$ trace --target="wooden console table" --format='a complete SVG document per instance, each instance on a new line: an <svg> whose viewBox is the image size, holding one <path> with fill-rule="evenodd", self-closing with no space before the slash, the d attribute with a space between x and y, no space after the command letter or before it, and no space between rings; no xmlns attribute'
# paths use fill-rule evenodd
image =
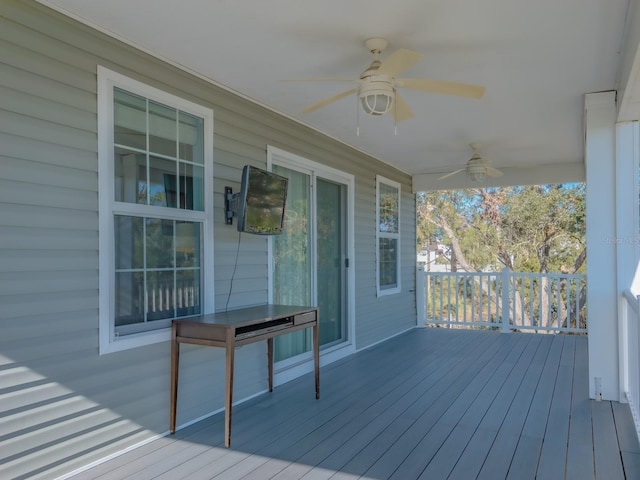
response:
<svg viewBox="0 0 640 480"><path fill-rule="evenodd" d="M273 337L308 328L313 328L313 349L316 398L319 398L319 352L318 311L317 307L275 305L264 305L243 309L172 320L171 356L170 432L175 434L176 420L180 343L185 343L226 348L225 403L225 446L229 448L231 441L231 428L233 389L234 357L235 347L267 339L268 361L268 391L273 392Z"/></svg>

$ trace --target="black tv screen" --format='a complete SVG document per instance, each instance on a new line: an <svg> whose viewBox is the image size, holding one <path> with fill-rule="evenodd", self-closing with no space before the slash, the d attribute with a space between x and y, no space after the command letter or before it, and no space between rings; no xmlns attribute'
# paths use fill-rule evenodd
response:
<svg viewBox="0 0 640 480"><path fill-rule="evenodd" d="M280 175L248 165L243 168L241 184L240 203L237 214L238 218L237 229L241 232L266 235L282 234L284 220L288 183L288 179Z"/></svg>

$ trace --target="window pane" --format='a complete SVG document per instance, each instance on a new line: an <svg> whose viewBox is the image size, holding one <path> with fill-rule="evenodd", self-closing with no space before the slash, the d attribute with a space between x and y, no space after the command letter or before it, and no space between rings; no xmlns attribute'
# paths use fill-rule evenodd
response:
<svg viewBox="0 0 640 480"><path fill-rule="evenodd" d="M177 157L177 110L151 101L150 100L149 104L149 151L160 154L172 157Z"/></svg>
<svg viewBox="0 0 640 480"><path fill-rule="evenodd" d="M176 273L176 306L177 310L176 315L178 317L201 314L200 291L200 277L201 273L199 269L195 270L178 270Z"/></svg>
<svg viewBox="0 0 640 480"><path fill-rule="evenodd" d="M157 320L175 317L174 306L174 271L163 271L161 272L147 272L146 276L147 280L147 321Z"/></svg>
<svg viewBox="0 0 640 480"><path fill-rule="evenodd" d="M114 91L114 143L127 146L143 150L147 149L146 131L147 127L146 114L146 99L115 88Z"/></svg>
<svg viewBox="0 0 640 480"><path fill-rule="evenodd" d="M146 266L148 269L157 268L172 268L174 255L173 246L173 231L174 221L161 219L146 219Z"/></svg>
<svg viewBox="0 0 640 480"><path fill-rule="evenodd" d="M115 200L121 202L146 204L146 193L147 189L146 172L146 154L135 152L122 148L116 147L114 155L115 190L114 195Z"/></svg>
<svg viewBox="0 0 640 480"><path fill-rule="evenodd" d="M143 152L116 146L114 150L115 200L121 202L145 204L165 207L204 211L204 120L200 118L157 103L129 93L115 89L114 94L116 143L143 150ZM182 159L196 164L178 162L178 145ZM162 155L147 155L147 151ZM149 131L147 148L147 127Z"/></svg>
<svg viewBox="0 0 640 480"><path fill-rule="evenodd" d="M181 112L179 114L179 158L185 160L202 165L204 161L203 143L204 119Z"/></svg>
<svg viewBox="0 0 640 480"><path fill-rule="evenodd" d="M395 288L397 284L397 240L389 238L379 238L379 258L380 263L379 267L380 279L380 289L391 288Z"/></svg>
<svg viewBox="0 0 640 480"><path fill-rule="evenodd" d="M120 326L139 323L144 320L144 274L141 272L120 272L115 274L115 327Z"/></svg>
<svg viewBox="0 0 640 480"><path fill-rule="evenodd" d="M178 186L176 180L177 171L175 161L163 159L162 158L150 156L149 159L149 205L170 207L175 208L178 196Z"/></svg>
<svg viewBox="0 0 640 480"><path fill-rule="evenodd" d="M380 203L379 208L379 214L380 220L379 231L389 233L398 233L398 189L380 182L379 186L380 190L379 195L379 199Z"/></svg>
<svg viewBox="0 0 640 480"><path fill-rule="evenodd" d="M189 267L199 267L200 249L200 224L191 222L176 222L176 266L184 268Z"/></svg>
<svg viewBox="0 0 640 480"><path fill-rule="evenodd" d="M143 218L116 215L114 219L115 235L115 258L116 269L123 270L140 269L144 267L143 246L144 235L143 231L144 225Z"/></svg>
<svg viewBox="0 0 640 480"><path fill-rule="evenodd" d="M180 201L179 208L191 210L204 211L204 167L181 163L180 166Z"/></svg>
<svg viewBox="0 0 640 480"><path fill-rule="evenodd" d="M114 219L115 225L115 252L116 273L115 292L116 326L128 326L122 333L133 333L149 328L142 325L145 321L167 319L201 313L201 243L202 227L201 223L116 215ZM178 268L173 268L175 257ZM146 238L146 246L142 244Z"/></svg>

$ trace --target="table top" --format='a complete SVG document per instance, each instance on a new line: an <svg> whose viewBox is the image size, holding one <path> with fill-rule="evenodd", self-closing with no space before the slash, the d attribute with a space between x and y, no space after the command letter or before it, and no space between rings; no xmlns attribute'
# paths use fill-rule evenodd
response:
<svg viewBox="0 0 640 480"><path fill-rule="evenodd" d="M192 323L212 325L232 327L246 326L267 321L273 320L305 313L316 309L316 307L290 305L266 304L257 306L238 309L191 317L186 317L172 320L173 322L186 323Z"/></svg>

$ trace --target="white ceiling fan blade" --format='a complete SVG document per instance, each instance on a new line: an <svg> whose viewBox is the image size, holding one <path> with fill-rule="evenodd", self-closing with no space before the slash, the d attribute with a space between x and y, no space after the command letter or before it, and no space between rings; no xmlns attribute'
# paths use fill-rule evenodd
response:
<svg viewBox="0 0 640 480"><path fill-rule="evenodd" d="M382 61L382 64L376 73L382 75L388 75L389 77L393 77L407 70L422 60L423 55L417 52L405 49L399 49Z"/></svg>
<svg viewBox="0 0 640 480"><path fill-rule="evenodd" d="M485 88L481 86L446 81L442 81L427 79L396 79L396 84L401 87L419 91L460 96L479 99L484 95Z"/></svg>
<svg viewBox="0 0 640 480"><path fill-rule="evenodd" d="M490 176L491 177L497 178L498 177L503 176L503 172L495 168L488 165L486 167L486 174Z"/></svg>
<svg viewBox="0 0 640 480"><path fill-rule="evenodd" d="M301 111L301 113L309 113L314 111L327 105L357 92L358 91L357 87L349 90L342 92L330 97L313 104L306 108Z"/></svg>
<svg viewBox="0 0 640 480"><path fill-rule="evenodd" d="M413 113L407 102L396 92L394 101L395 105L391 108L395 119L398 122L409 119L414 117Z"/></svg>
<svg viewBox="0 0 640 480"><path fill-rule="evenodd" d="M337 77L311 77L309 78L305 78L283 79L279 81L286 82L356 82L360 80L355 78Z"/></svg>
<svg viewBox="0 0 640 480"><path fill-rule="evenodd" d="M438 178L438 180L442 180L450 177L459 173L466 171L466 168L463 168L444 175Z"/></svg>

